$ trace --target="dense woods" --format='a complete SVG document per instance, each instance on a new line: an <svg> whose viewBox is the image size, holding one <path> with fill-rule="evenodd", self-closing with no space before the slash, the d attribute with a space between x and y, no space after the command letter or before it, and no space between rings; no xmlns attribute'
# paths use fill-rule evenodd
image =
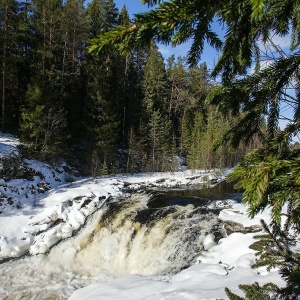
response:
<svg viewBox="0 0 300 300"><path fill-rule="evenodd" d="M177 157L184 157L188 166L193 169L231 166L237 163L250 148L241 144L236 151L227 146L222 146L213 152L213 146L228 129L236 123L239 117L229 114L221 117L215 106L207 104L206 97L215 85L204 61L190 68L185 58L171 56L165 61L154 42L145 47L136 46L129 53L124 54L115 49L98 55L90 55L87 50L90 40L109 31L117 26L130 25L131 21L125 6L119 10L113 0L94 0L86 4L81 0L28 0L24 1L0 0L1 114L1 127L4 132L18 133L24 143L23 150L32 157L51 162L66 160L75 164L86 174L94 176L116 172L163 171L176 170L178 162Z"/></svg>

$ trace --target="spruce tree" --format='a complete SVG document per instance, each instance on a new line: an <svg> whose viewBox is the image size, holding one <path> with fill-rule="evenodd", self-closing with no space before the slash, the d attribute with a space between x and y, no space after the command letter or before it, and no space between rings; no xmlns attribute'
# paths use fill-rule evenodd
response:
<svg viewBox="0 0 300 300"><path fill-rule="evenodd" d="M69 137L67 119L67 113L64 106L65 102L64 88L62 87L63 71L62 73L64 53L63 44L63 6L61 0L32 0L32 25L34 29L34 36L31 48L33 52L32 58L32 74L27 86L27 91L24 99L21 113L20 132L22 141L27 142L29 146L30 153L36 157L43 160L55 160L60 159L68 153L67 149L68 137Z"/></svg>
<svg viewBox="0 0 300 300"><path fill-rule="evenodd" d="M17 53L18 55L18 38L17 34L18 30L19 22L17 14L18 6L17 1L11 0L0 0L0 36L1 46L0 50L1 68L0 66L1 74L1 125L2 131L8 130L17 130L13 123L17 121L14 117L18 110L17 95L18 87L17 83L18 81L16 64L18 60Z"/></svg>
<svg viewBox="0 0 300 300"><path fill-rule="evenodd" d="M16 61L15 59L16 77L17 86L14 90L18 92L14 100L17 106L14 111L14 118L13 120L17 130L19 131L19 126L21 118L21 109L24 105L28 86L36 70L35 65L36 62L34 58L35 54L35 46L36 40L34 24L33 19L33 9L32 0L27 0L23 1L18 1L18 17L17 44Z"/></svg>
<svg viewBox="0 0 300 300"><path fill-rule="evenodd" d="M148 110L154 109L155 110L167 111L167 96L168 84L167 80L165 67L163 58L156 45L152 42L150 46L149 53L145 67L144 71L143 86L144 97L143 101L145 106Z"/></svg>
<svg viewBox="0 0 300 300"><path fill-rule="evenodd" d="M149 123L149 140L150 144L149 163L149 171L155 172L162 171L166 171L171 169L172 162L171 151L172 141L170 138L170 131L171 133L170 123L166 116L164 116L157 110L153 110L155 111L151 111Z"/></svg>
<svg viewBox="0 0 300 300"><path fill-rule="evenodd" d="M190 139L189 144L189 146L187 156L187 162L190 169L194 170L204 168L206 169L204 156L206 152L204 152L204 148L207 144L205 140L204 139L205 125L205 121L202 113L198 111L193 116L192 122L193 122Z"/></svg>
<svg viewBox="0 0 300 300"><path fill-rule="evenodd" d="M82 142L86 134L84 126L84 116L86 96L86 78L83 69L85 54L85 49L88 37L88 26L85 13L84 1L72 0L64 1L61 26L63 50L61 54L60 79L60 96L63 101L63 106L67 114L68 131L70 136L69 145L71 149L74 148L76 157L82 150L83 144Z"/></svg>
<svg viewBox="0 0 300 300"><path fill-rule="evenodd" d="M34 9L33 13L34 27L36 31L35 36L36 41L35 46L35 56L36 62L35 66L38 76L42 76L51 84L57 84L59 89L60 83L62 60L63 47L62 20L63 7L61 0L32 0Z"/></svg>
<svg viewBox="0 0 300 300"><path fill-rule="evenodd" d="M181 125L186 107L189 103L189 99L190 99L187 87L188 85L188 70L185 58L179 56L176 60L174 55L173 55L167 59L167 75L169 83L170 93L168 105L168 113L172 123L172 129L175 138L174 143L175 141L177 147L182 144L181 135Z"/></svg>
<svg viewBox="0 0 300 300"><path fill-rule="evenodd" d="M96 57L88 56L85 65L85 71L87 75L87 109L86 122L89 132L89 140L87 141L89 145L88 159L91 163L92 154L97 155L101 170L107 169L109 173L115 169L117 161L117 154L119 138L120 123L118 117L118 90L118 82L116 75L118 68L118 53L115 51ZM89 36L92 37L97 34L101 34L117 25L118 19L118 10L113 1L95 0L88 4L87 13L87 17L89 21Z"/></svg>
<svg viewBox="0 0 300 300"><path fill-rule="evenodd" d="M167 111L168 96L168 84L164 62L162 56L157 47L154 43L151 43L147 60L144 71L143 84L143 88L144 96L143 100L144 118L141 120L143 129L140 131L141 137L149 145L145 146L149 149L148 155L149 159L148 164L148 169L151 171L160 171L164 169L170 159L171 142L170 137L171 129ZM142 135L148 132L148 138Z"/></svg>
<svg viewBox="0 0 300 300"><path fill-rule="evenodd" d="M66 144L67 138L66 129L67 125L66 118L66 114L63 108L57 104L56 106L52 104L53 96L55 97L55 90L45 82L39 80L39 84L29 85L26 97L26 105L22 110L21 118L23 119L20 128L21 140L27 143L29 155L44 161L58 161L65 155L67 146Z"/></svg>

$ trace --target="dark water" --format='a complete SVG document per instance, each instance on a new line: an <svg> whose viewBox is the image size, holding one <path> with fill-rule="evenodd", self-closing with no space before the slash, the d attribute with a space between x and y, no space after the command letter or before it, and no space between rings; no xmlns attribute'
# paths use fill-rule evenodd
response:
<svg viewBox="0 0 300 300"><path fill-rule="evenodd" d="M224 181L211 188L200 186L195 186L187 188L181 188L173 190L160 190L153 192L152 191L153 197L148 204L148 208L153 208L166 207L170 206L175 205L185 206L191 204L197 207L201 207L209 205L212 202L218 200L225 200L230 199L235 201L240 202L242 198L242 192L234 189L233 184L229 184Z"/></svg>

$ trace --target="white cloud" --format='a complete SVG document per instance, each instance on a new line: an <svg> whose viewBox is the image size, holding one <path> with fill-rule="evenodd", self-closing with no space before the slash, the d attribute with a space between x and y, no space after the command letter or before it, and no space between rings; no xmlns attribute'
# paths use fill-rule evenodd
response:
<svg viewBox="0 0 300 300"><path fill-rule="evenodd" d="M171 52L170 46L166 46L166 45L159 44L159 45L158 49L160 53L164 56L170 56L172 53ZM174 50L172 51L173 53L174 51Z"/></svg>
<svg viewBox="0 0 300 300"><path fill-rule="evenodd" d="M288 50L290 46L291 37L290 35L281 37L283 36L274 35L272 38L272 42L273 41L275 45L279 46L283 49L287 49Z"/></svg>
<svg viewBox="0 0 300 300"><path fill-rule="evenodd" d="M263 51L266 51L270 53L271 51L276 52L274 45L277 47L279 47L283 52L288 53L290 48L291 40L291 36L290 34L286 36L281 36L274 34L270 37L270 40L273 42L267 41L264 43L261 41L260 40L258 44L259 48Z"/></svg>

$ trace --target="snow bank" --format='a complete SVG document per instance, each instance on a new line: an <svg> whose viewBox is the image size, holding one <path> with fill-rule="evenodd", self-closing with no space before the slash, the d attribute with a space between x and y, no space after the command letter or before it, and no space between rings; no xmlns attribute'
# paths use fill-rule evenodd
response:
<svg viewBox="0 0 300 300"><path fill-rule="evenodd" d="M270 273L266 276L259 276L254 270L247 268L238 268L228 271L223 267L218 265L204 264L199 264L191 267L181 272L170 279L157 277L145 277L137 275L132 275L116 279L106 283L97 283L76 291L72 295L69 300L86 300L90 299L97 300L103 299L112 300L126 299L139 300L146 299L157 300L168 299L177 300L187 299L191 300L218 299L226 299L225 287L229 287L235 293L242 295L238 287L239 283L250 284L257 281L263 284L271 281L282 286L282 282L278 275L274 273Z"/></svg>
<svg viewBox="0 0 300 300"><path fill-rule="evenodd" d="M241 224L245 227L247 227L255 225L260 225L260 220L262 219L267 223L271 222L270 209L266 209L263 213L259 213L252 218L249 218L248 213L248 209L247 205L238 203L235 204L233 204L231 208L227 209L225 209L220 212L219 219L225 221L230 221L235 222Z"/></svg>

